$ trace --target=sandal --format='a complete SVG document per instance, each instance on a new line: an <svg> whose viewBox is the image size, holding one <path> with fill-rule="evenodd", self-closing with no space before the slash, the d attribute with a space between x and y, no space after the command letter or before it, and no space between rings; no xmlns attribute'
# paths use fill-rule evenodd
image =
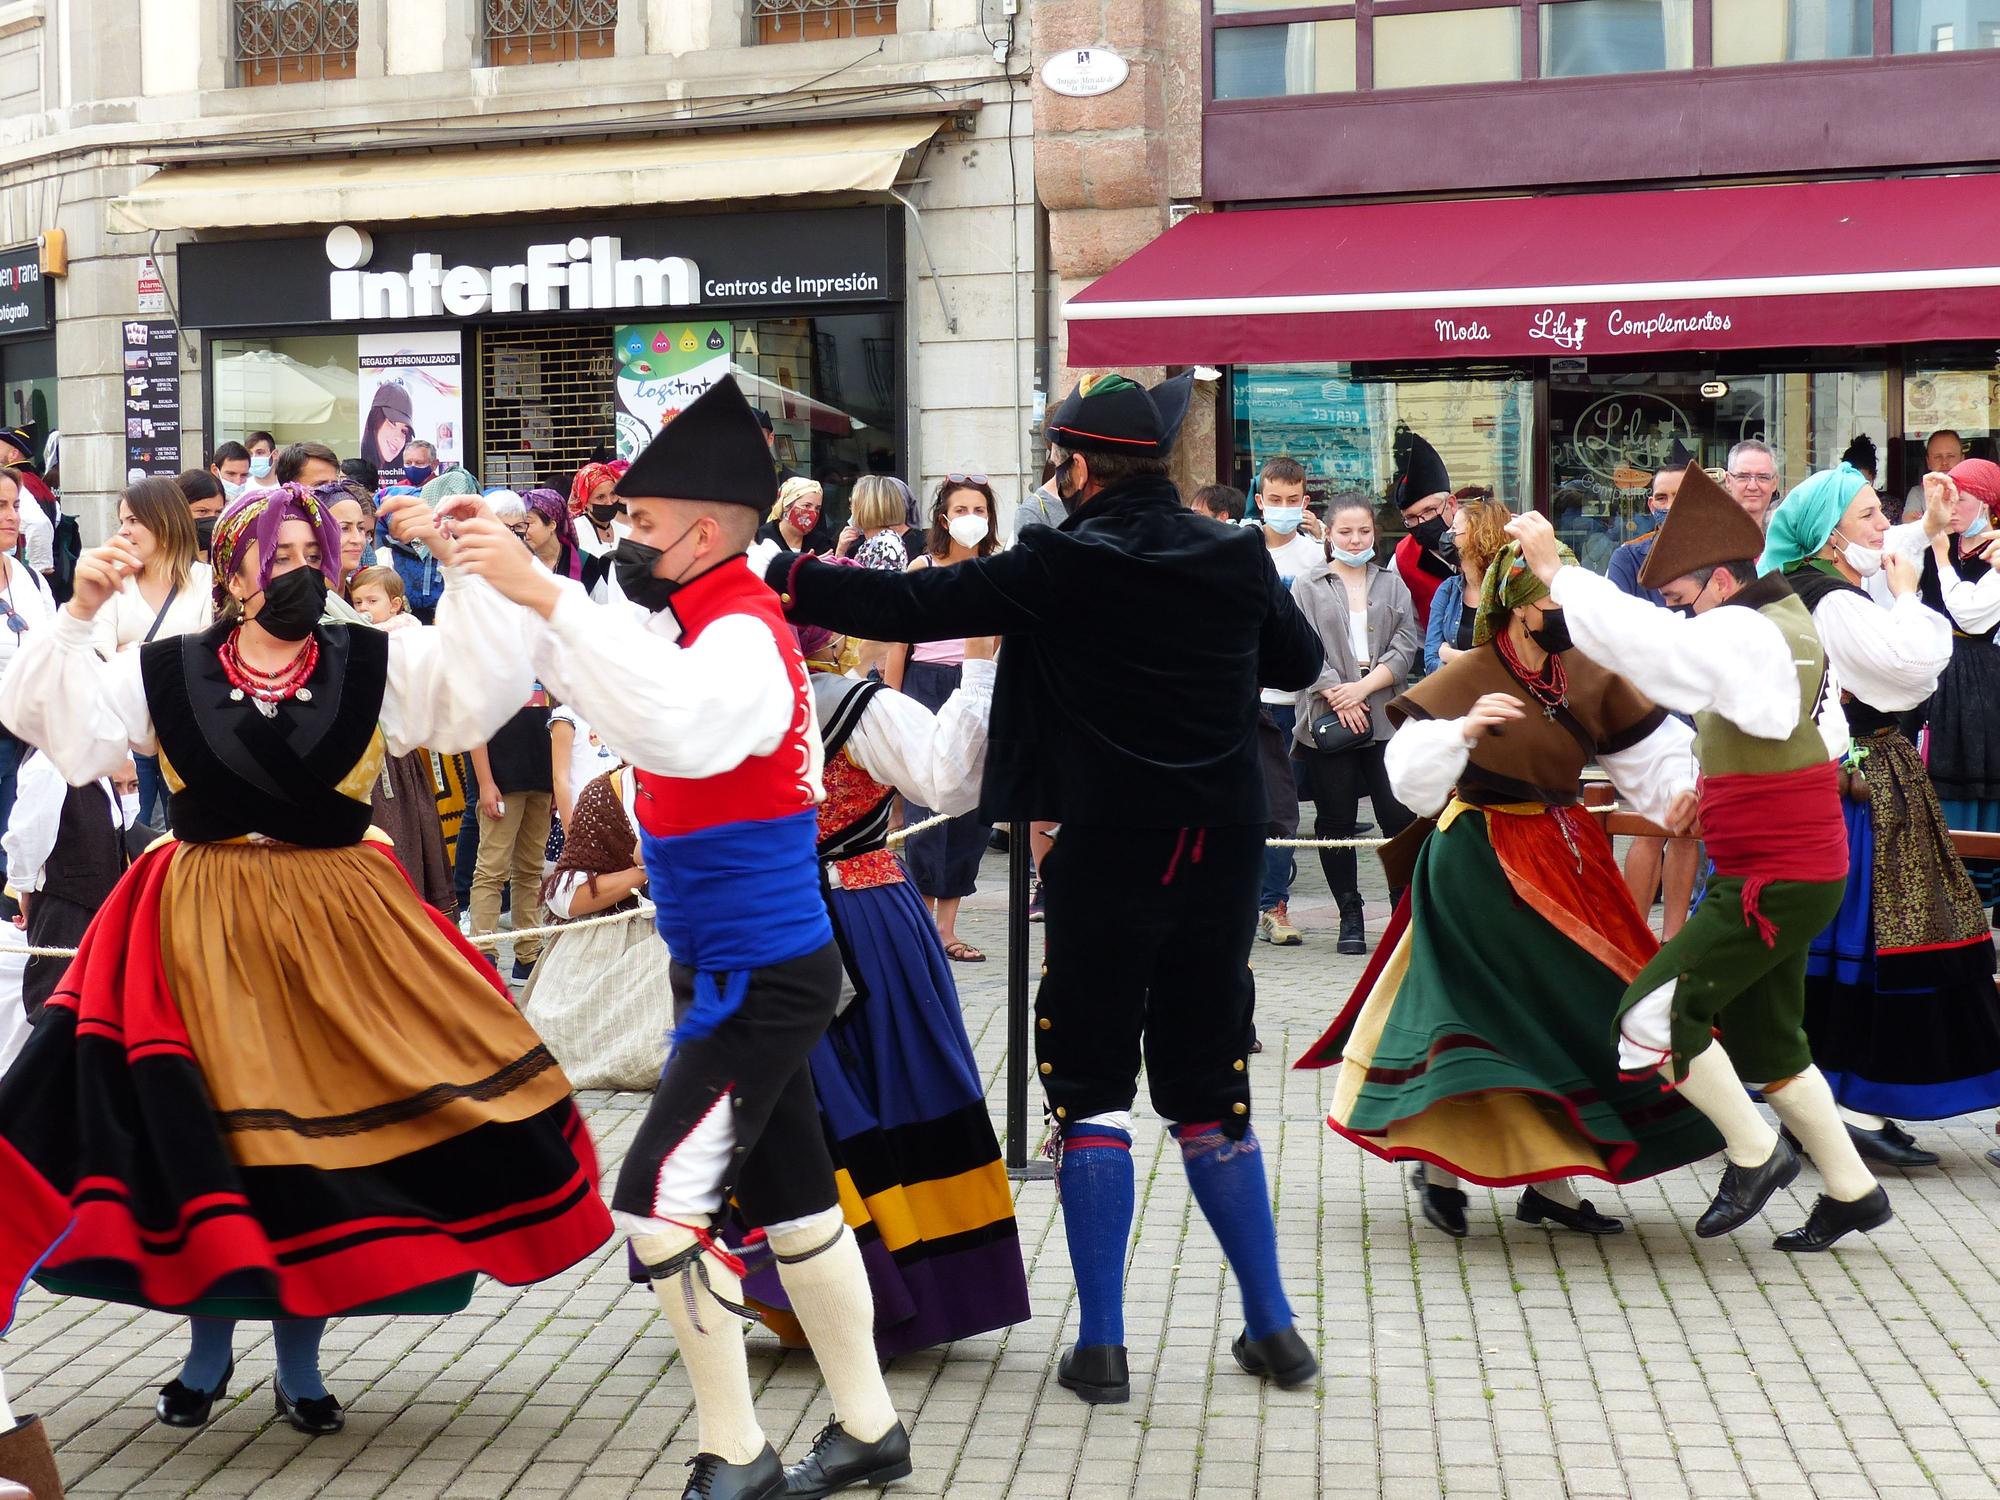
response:
<svg viewBox="0 0 2000 1500"><path fill-rule="evenodd" d="M962 940L955 940L945 945L945 951L949 959L955 962L970 963L982 963L988 960L985 954Z"/></svg>

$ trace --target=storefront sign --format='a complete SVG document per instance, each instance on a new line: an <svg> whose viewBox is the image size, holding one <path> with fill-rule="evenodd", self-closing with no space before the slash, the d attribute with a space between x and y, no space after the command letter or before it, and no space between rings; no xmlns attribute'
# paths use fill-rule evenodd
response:
<svg viewBox="0 0 2000 1500"><path fill-rule="evenodd" d="M1699 441L1686 414L1667 398L1634 389L1600 399L1582 410L1566 443L1559 443L1555 455L1556 472L1565 476L1588 475L1614 488L1637 488L1650 483L1650 474L1669 467L1677 444L1686 452L1698 451Z"/></svg>
<svg viewBox="0 0 2000 1500"><path fill-rule="evenodd" d="M1041 69L1042 81L1052 92L1069 97L1094 97L1112 92L1125 82L1129 74L1129 65L1123 57L1108 48L1098 47L1062 51L1050 56Z"/></svg>
<svg viewBox="0 0 2000 1500"><path fill-rule="evenodd" d="M316 238L185 244L178 249L184 322L198 328L269 327L430 320L488 321L703 306L818 306L900 300L902 293L901 218L897 209L861 208L679 216L671 219L507 224L474 228L378 231L345 225Z"/></svg>
<svg viewBox="0 0 2000 1500"><path fill-rule="evenodd" d="M127 483L149 476L173 477L184 468L181 450L180 367L177 330L172 320L130 320L123 323L123 361L126 471Z"/></svg>
<svg viewBox="0 0 2000 1500"><path fill-rule="evenodd" d="M46 331L52 327L52 306L48 283L42 274L39 241L0 250L0 336L36 331Z"/></svg>
<svg viewBox="0 0 2000 1500"><path fill-rule="evenodd" d="M618 456L629 460L635 457L668 420L730 371L733 330L729 323L701 323L630 325L613 330L613 352L618 362L616 423Z"/></svg>
<svg viewBox="0 0 2000 1500"><path fill-rule="evenodd" d="M359 400L363 418L358 453L377 466L384 483L401 479L404 447L415 439L433 444L440 469L454 467L462 461L463 391L460 335L448 330L360 335L358 339Z"/></svg>

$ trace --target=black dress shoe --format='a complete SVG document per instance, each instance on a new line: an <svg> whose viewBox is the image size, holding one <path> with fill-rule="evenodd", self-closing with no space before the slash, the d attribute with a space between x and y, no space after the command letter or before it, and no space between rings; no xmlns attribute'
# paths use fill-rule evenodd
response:
<svg viewBox="0 0 2000 1500"><path fill-rule="evenodd" d="M344 1413L337 1399L329 1395L317 1398L293 1399L287 1395L280 1381L274 1376L276 1411L296 1430L311 1436L328 1435L341 1431L345 1421Z"/></svg>
<svg viewBox="0 0 2000 1500"><path fill-rule="evenodd" d="M1530 1184L1524 1190L1516 1210L1517 1221L1533 1225L1548 1222L1573 1231L1595 1235L1609 1235L1623 1232L1625 1226L1622 1220L1597 1212L1589 1200L1581 1200L1577 1208L1565 1207L1542 1194Z"/></svg>
<svg viewBox="0 0 2000 1500"><path fill-rule="evenodd" d="M789 1500L814 1500L854 1486L879 1487L912 1474L909 1437L900 1421L875 1442L864 1442L854 1437L835 1420L820 1431L806 1460L785 1468L783 1495Z"/></svg>
<svg viewBox="0 0 2000 1500"><path fill-rule="evenodd" d="M1418 1192L1421 1210L1426 1220L1438 1229L1455 1238L1466 1238L1468 1231L1465 1216L1466 1196L1461 1189L1431 1186L1428 1182L1424 1166L1421 1162L1411 1173L1411 1184Z"/></svg>
<svg viewBox="0 0 2000 1500"><path fill-rule="evenodd" d="M1779 1250L1800 1253L1825 1251L1848 1232L1855 1230L1866 1232L1882 1226L1894 1217L1886 1191L1878 1185L1872 1192L1857 1201L1843 1202L1822 1194L1817 1200L1806 1223L1800 1228L1777 1235L1773 1245Z"/></svg>
<svg viewBox="0 0 2000 1500"><path fill-rule="evenodd" d="M1282 1388L1294 1388L1311 1382L1319 1372L1317 1360L1294 1327L1287 1327L1260 1339L1252 1341L1245 1328L1234 1341L1230 1350L1236 1362L1246 1373L1268 1379Z"/></svg>
<svg viewBox="0 0 2000 1500"><path fill-rule="evenodd" d="M208 1424L214 1403L225 1395L233 1372L233 1359L216 1388L207 1392L193 1390L176 1377L160 1390L155 1407L156 1420L165 1425L180 1428L197 1428Z"/></svg>
<svg viewBox="0 0 2000 1500"><path fill-rule="evenodd" d="M715 1454L699 1453L687 1462L691 1472L681 1500L777 1500L786 1494L786 1470L768 1442L759 1454L747 1463L729 1464Z"/></svg>
<svg viewBox="0 0 2000 1500"><path fill-rule="evenodd" d="M1131 1395L1126 1347L1121 1345L1077 1346L1065 1352L1059 1364L1058 1383L1091 1404L1116 1404L1126 1402Z"/></svg>
<svg viewBox="0 0 2000 1500"><path fill-rule="evenodd" d="M1757 1167L1740 1167L1732 1163L1727 1165L1717 1192L1710 1206L1700 1217L1696 1226L1697 1236L1708 1238L1731 1232L1755 1216L1773 1194L1795 1180L1801 1169L1799 1154L1781 1135L1767 1161Z"/></svg>
<svg viewBox="0 0 2000 1500"><path fill-rule="evenodd" d="M1845 1128L1859 1155L1868 1160L1905 1169L1934 1166L1940 1164L1940 1157L1936 1153L1922 1147L1905 1131L1893 1121L1885 1121L1880 1130L1866 1130L1847 1122Z"/></svg>
<svg viewBox="0 0 2000 1500"><path fill-rule="evenodd" d="M1985 1153L1987 1161L1997 1167L2000 1167L2000 1148L1994 1148L1989 1150Z"/></svg>

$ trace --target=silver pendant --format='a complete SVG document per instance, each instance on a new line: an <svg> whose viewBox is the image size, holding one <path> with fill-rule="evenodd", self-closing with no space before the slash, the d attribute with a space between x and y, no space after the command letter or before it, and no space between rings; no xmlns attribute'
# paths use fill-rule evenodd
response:
<svg viewBox="0 0 2000 1500"><path fill-rule="evenodd" d="M253 698L252 701L258 712L268 719L274 718L276 711L276 705L261 698Z"/></svg>
<svg viewBox="0 0 2000 1500"><path fill-rule="evenodd" d="M240 702L243 700L244 696L243 690L239 688L232 688L230 695L231 701Z"/></svg>
<svg viewBox="0 0 2000 1500"><path fill-rule="evenodd" d="M312 701L313 695L311 689L304 687L300 687L294 695L299 702L308 702Z"/></svg>

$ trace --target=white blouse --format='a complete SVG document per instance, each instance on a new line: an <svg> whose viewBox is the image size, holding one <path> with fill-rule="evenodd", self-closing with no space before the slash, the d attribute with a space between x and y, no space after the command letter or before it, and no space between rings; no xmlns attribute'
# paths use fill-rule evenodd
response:
<svg viewBox="0 0 2000 1500"><path fill-rule="evenodd" d="M98 612L93 621L98 649L107 656L146 640L150 631L154 640L205 631L214 621L213 572L208 563L196 562L191 566L189 580L166 604L164 613L144 600L137 577L126 579L120 590ZM155 632L155 618L161 620Z"/></svg>
<svg viewBox="0 0 2000 1500"><path fill-rule="evenodd" d="M0 597L27 628L23 630L12 629L13 621L0 618L0 671L13 660L29 636L48 633L58 610L46 579L35 569L9 554L4 557L6 583Z"/></svg>
<svg viewBox="0 0 2000 1500"><path fill-rule="evenodd" d="M400 629L388 635L388 675L379 722L390 754L403 755L424 746L448 754L481 745L516 712L534 688L532 669L523 652L494 647L521 638L520 610L483 582L449 569L434 626ZM31 631L0 679L0 722L43 751L73 786L116 773L130 753L157 754L157 741L140 674L141 652L123 650L107 661L95 651L95 624L62 609L47 629Z"/></svg>

